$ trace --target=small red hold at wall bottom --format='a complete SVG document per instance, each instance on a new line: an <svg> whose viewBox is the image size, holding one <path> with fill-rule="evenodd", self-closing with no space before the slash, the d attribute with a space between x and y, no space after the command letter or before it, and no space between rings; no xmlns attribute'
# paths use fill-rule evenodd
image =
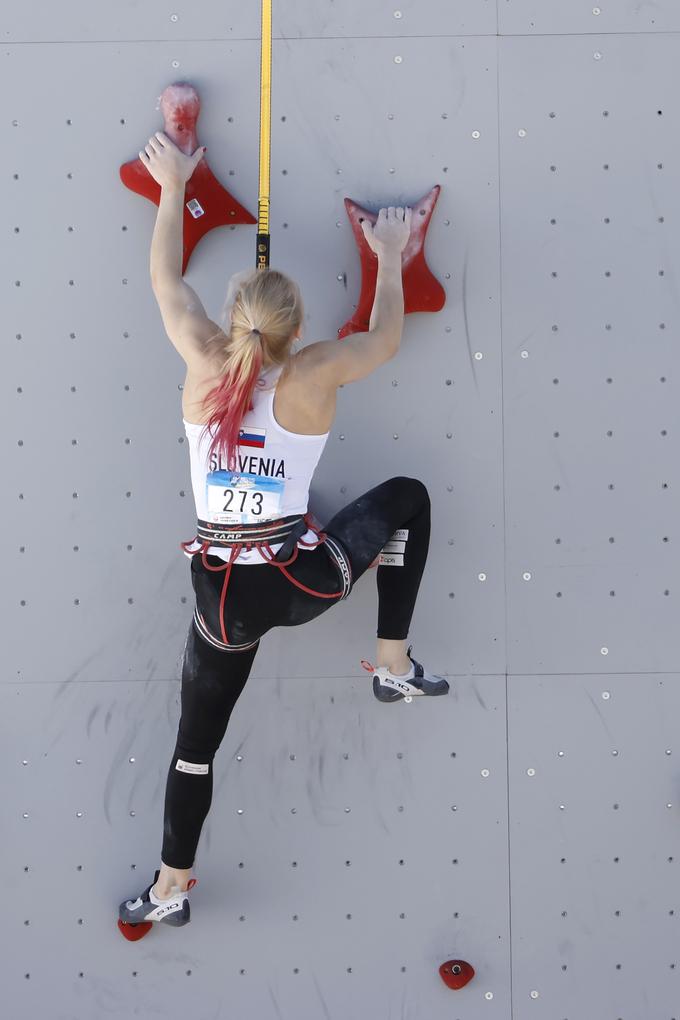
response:
<svg viewBox="0 0 680 1020"><path fill-rule="evenodd" d="M440 966L439 972L445 984L450 988L454 990L458 990L464 987L474 976L475 972L471 965L465 961L461 960L449 960Z"/></svg>

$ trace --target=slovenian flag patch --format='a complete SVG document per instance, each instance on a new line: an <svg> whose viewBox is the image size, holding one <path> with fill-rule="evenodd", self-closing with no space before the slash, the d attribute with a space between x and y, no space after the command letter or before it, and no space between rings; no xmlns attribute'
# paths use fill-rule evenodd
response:
<svg viewBox="0 0 680 1020"><path fill-rule="evenodd" d="M252 428L243 428L239 430L239 439L238 441L240 446L251 447L262 449L265 447L266 429Z"/></svg>

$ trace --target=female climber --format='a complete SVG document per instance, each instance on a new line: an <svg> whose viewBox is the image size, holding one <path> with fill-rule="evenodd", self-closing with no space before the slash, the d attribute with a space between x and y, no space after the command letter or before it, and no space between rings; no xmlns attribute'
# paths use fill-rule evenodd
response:
<svg viewBox="0 0 680 1020"><path fill-rule="evenodd" d="M197 517L197 538L181 545L190 560L195 609L184 651L181 685L181 719L166 784L161 865L152 884L135 900L120 904L119 919L130 924L158 920L178 927L190 921L188 893L199 836L211 803L213 759L223 739L231 713L247 681L261 638L272 628L305 624L344 599L398 530L401 565L377 567L378 615L375 667L371 667L374 694L380 702L395 702L406 696L447 694L447 680L429 673L411 655L406 640L427 555L430 530L430 500L423 482L403 475L382 482L344 507L320 530L308 512L309 487L334 421L337 388L363 378L398 353L403 326L402 252L409 238L412 210L407 207L381 208L375 226L364 220L363 232L378 261L376 292L368 331L338 340L316 342L298 350L305 313L297 284L274 268L234 276L223 314L224 330L208 318L196 294L179 272L184 184L196 164L159 133L140 155L163 188L151 250L151 282L167 334L188 366L182 404Z"/></svg>

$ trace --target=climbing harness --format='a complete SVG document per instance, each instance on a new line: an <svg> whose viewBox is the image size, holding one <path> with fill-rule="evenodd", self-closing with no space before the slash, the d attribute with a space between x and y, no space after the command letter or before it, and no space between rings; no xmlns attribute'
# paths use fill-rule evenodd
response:
<svg viewBox="0 0 680 1020"><path fill-rule="evenodd" d="M200 555L203 566L210 572L225 571L220 600L219 612L221 639L212 634L196 605L194 620L198 632L209 643L222 651L244 651L255 646L258 641L237 645L228 641L224 619L224 609L232 566L242 550L258 549L264 562L278 568L292 584L309 594L319 598L345 600L350 593L352 586L352 574L348 555L338 540L315 527L311 513L295 515L253 525L238 524L233 526L225 526L198 519L196 538L179 544L188 556ZM286 568L297 559L301 545L311 549L324 543L342 580L342 589L332 593L324 593L313 590L292 576ZM230 549L229 560L220 565L213 565L207 562L208 550L211 545ZM315 542L305 541L302 537L309 529L318 536ZM278 552L274 553L271 546L279 542L283 543ZM200 549L190 551L188 547L200 541Z"/></svg>

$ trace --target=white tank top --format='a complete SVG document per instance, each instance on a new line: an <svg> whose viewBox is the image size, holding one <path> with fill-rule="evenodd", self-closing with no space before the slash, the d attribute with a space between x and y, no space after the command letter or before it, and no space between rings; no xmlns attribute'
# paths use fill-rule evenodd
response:
<svg viewBox="0 0 680 1020"><path fill-rule="evenodd" d="M189 445L192 486L198 519L221 524L256 524L294 514L302 515L308 511L309 487L329 434L311 435L293 433L281 427L274 418L273 404L276 385L283 366L274 366L261 373L253 394L253 410L246 413L241 424L236 470L232 473L227 470L226 457L214 454L208 463L208 452L213 433L204 425L183 421ZM258 549L242 550L235 562L239 564L261 564L265 561ZM207 553L228 561L231 549L210 545ZM200 549L200 542L194 541L184 553L191 559L192 552ZM308 542L316 541L316 534L309 530L301 537ZM273 553L281 548L281 542L271 545ZM300 551L306 548L298 543Z"/></svg>

